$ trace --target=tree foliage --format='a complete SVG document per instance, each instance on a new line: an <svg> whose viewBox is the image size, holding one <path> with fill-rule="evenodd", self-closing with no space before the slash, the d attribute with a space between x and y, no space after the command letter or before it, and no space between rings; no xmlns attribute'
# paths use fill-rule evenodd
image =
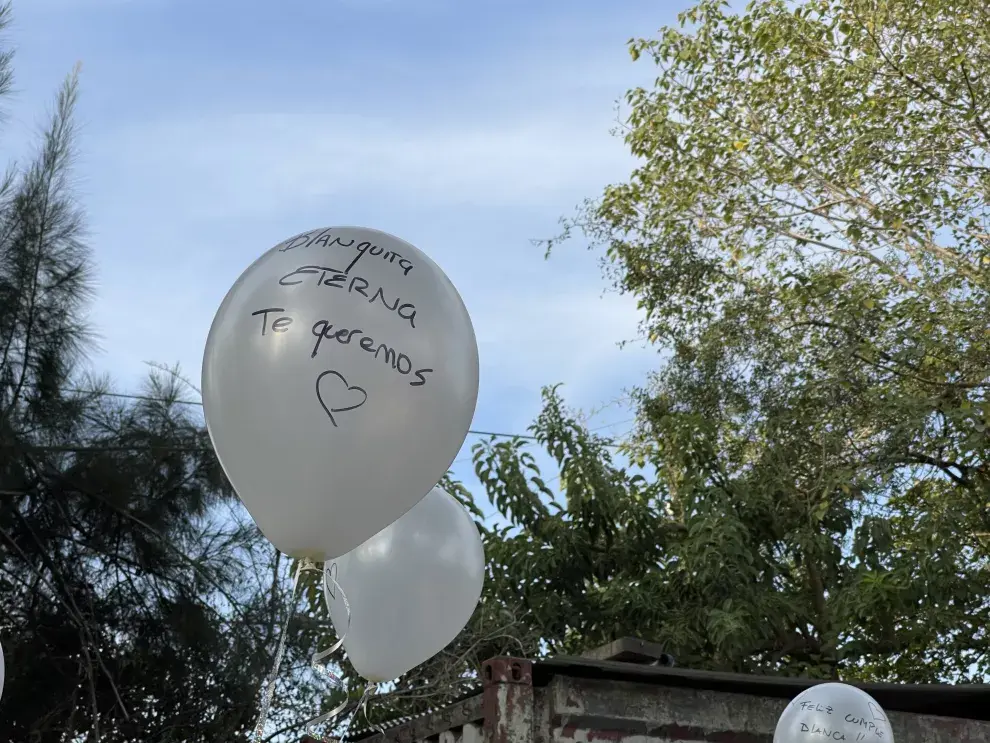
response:
<svg viewBox="0 0 990 743"><path fill-rule="evenodd" d="M297 740L309 719L348 698L356 703L365 687L339 653L327 670L345 676L341 687L311 667L312 654L336 641L319 590L318 573L302 572L298 588L292 580L298 565L275 552L240 506L215 457L201 416L186 400L195 390L176 369L157 368L141 395L115 394L108 379L94 379L82 370L94 338L84 319L92 296L93 262L84 237L84 218L71 189L77 76L72 74L61 89L37 153L26 168L11 167L0 186L0 631L6 662L0 738L28 742L170 740L204 743L250 739L258 719L262 685L270 673L284 632L285 652L275 684L264 740ZM486 599L465 631L443 652L373 701L368 717L372 721L436 706L470 688L483 659L507 652L535 654L539 639L501 602ZM0 52L0 96L9 93L13 78L11 52ZM446 480L445 487L482 519L463 486ZM335 729L352 718L354 704L330 725ZM0 8L0 31L10 22L10 7Z"/></svg>
<svg viewBox="0 0 990 743"><path fill-rule="evenodd" d="M91 253L83 239L83 216L70 189L77 79L73 73L58 93L51 119L33 159L23 168L11 167L0 185L0 632L6 663L6 679L0 710L0 739L15 741L227 741L246 738L258 713L258 689L271 664L279 627L289 606L278 579L283 572L275 553L234 503L199 416L177 402L182 388L175 375L156 374L138 401L111 396L107 381L86 377L81 364L93 341L85 320L93 277ZM312 708L321 689L296 676L292 694L281 693L274 727L300 721L300 711ZM12 86L12 53L0 52L0 96ZM293 635L293 646L306 647L309 628L303 622ZM0 28L10 23L10 8L0 8Z"/></svg>
<svg viewBox="0 0 990 743"><path fill-rule="evenodd" d="M631 90L625 140L638 163L628 181L608 188L567 225L604 247L616 286L640 299L646 332L670 357L636 397L641 422L628 453L655 473L657 533L664 554L651 573L660 589L639 599L653 604L657 619L639 631L673 646L689 664L738 669L912 680L983 677L990 665L986 637L990 522L987 417L990 412L990 235L986 65L990 60L990 16L983 2L903 3L884 0L757 0L740 15L708 0L681 15L682 25L630 43L632 57L652 60L658 71L653 88Z"/></svg>
<svg viewBox="0 0 990 743"><path fill-rule="evenodd" d="M978 0L910 4L891 0L757 0L739 15L714 0L703 0L655 38L631 41L631 55L657 66L654 86L630 91L625 141L638 163L630 178L589 201L561 237L580 230L604 252L616 288L639 298L645 334L665 361L633 397L639 421L630 441L596 436L550 387L531 433L557 472L548 478L528 440L483 441L474 448L475 471L497 518L486 519L471 494L449 479L444 485L472 510L485 540L489 574L482 601L467 628L444 652L379 693L368 714L372 723L442 705L473 687L482 660L500 654L576 653L627 634L657 640L689 667L895 681L984 680L988 672L990 493L987 422L990 375L990 257L987 69L990 64L990 10ZM121 400L79 370L90 339L84 319L93 268L69 185L76 81L68 79L35 160L0 183L0 632L8 662L0 734L17 741L245 740L256 721L260 683L269 670L292 599L287 565L237 509L200 419L179 403L178 374L154 376L144 400ZM341 689L309 671L310 654L334 640L313 573L304 573L267 735L298 735L305 718L361 695L363 685L344 658L330 669L344 676ZM0 54L0 94L11 88L11 55Z"/></svg>
<svg viewBox="0 0 990 743"><path fill-rule="evenodd" d="M606 254L605 265L617 288L639 298L645 336L663 352L661 368L633 396L639 423L631 441L617 442L594 435L551 387L531 432L559 474L543 475L531 444L524 440L483 442L475 448L475 469L500 523L485 528L490 569L484 606L498 606L547 653L577 653L626 634L657 640L691 668L896 681L984 680L988 671L990 492L987 422L990 375L990 231L986 68L990 62L990 10L978 0L912 4L885 0L758 0L736 15L722 2L706 0L681 15L681 25L629 43L633 58L653 61L658 73L652 88L630 90L624 138L638 165L629 178L586 204L548 249L579 231Z"/></svg>

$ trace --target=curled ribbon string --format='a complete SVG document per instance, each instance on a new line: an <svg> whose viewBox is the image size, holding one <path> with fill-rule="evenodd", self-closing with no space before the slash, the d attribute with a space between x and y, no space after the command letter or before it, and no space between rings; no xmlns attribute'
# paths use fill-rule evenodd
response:
<svg viewBox="0 0 990 743"><path fill-rule="evenodd" d="M364 691L362 699L359 706L367 723L372 729L381 734L384 739L385 733L384 728L378 724L372 723L368 715L367 706L371 698L377 689L377 685L373 682L369 682ZM349 732L349 724L348 729Z"/></svg>
<svg viewBox="0 0 990 743"><path fill-rule="evenodd" d="M263 690L258 719L254 733L254 743L262 743L266 723L273 699L278 676L286 645L288 628L294 611L297 590L303 570L315 570L315 564L309 560L301 560L298 564L295 572L290 599L290 610L287 614L280 631L280 637L272 669Z"/></svg>
<svg viewBox="0 0 990 743"><path fill-rule="evenodd" d="M330 597L339 594L344 605L346 616L344 631L338 635L337 641L330 647L313 655L311 661L312 668L330 681L337 687L343 687L343 681L327 667L326 659L342 646L350 627L351 617L350 605L345 593L329 570L329 566L325 562L323 571L322 582L324 598L329 614L330 608ZM349 699L346 695L344 700L333 709L323 714L308 720L306 724L306 733L312 738L327 742L332 740L315 731L316 726L326 724L341 714L348 707ZM328 586L328 579L332 582L335 588L335 592L330 592Z"/></svg>
<svg viewBox="0 0 990 743"><path fill-rule="evenodd" d="M344 632L332 647L313 655L313 667L331 678L337 686L343 686L341 680L322 665L321 661L341 647L350 628L351 616L350 605L345 593L333 575L329 564L325 563L323 573L324 600L329 613L331 608L330 601L339 592L346 611L346 626ZM367 706L377 687L374 682L368 682L351 716L345 725L340 741L347 736L354 721L359 713L363 715L371 728L384 735L384 730L381 726L372 724L368 715ZM315 726L328 723L341 714L347 707L350 700L346 697L343 702L332 710L307 722L306 730L308 735L325 743L335 743L338 739L324 737L315 731ZM332 582L335 589L332 593L329 589L328 581Z"/></svg>
<svg viewBox="0 0 990 743"><path fill-rule="evenodd" d="M327 659L342 646L350 627L351 617L350 605L345 593L325 563L323 571L322 584L325 602L329 612L331 596L335 597L338 591L343 602L346 616L344 632L340 633L337 640L331 647L313 654L310 667L338 688L343 688L343 680L329 669ZM254 733L254 743L262 743L264 732L274 695L277 680L286 645L289 623L294 613L290 610L281 628L280 638L271 672L263 691L258 721ZM315 730L315 726L326 724L340 715L349 705L350 699L346 699L330 711L309 720L305 723L307 735L325 743L332 743L335 739L325 737ZM368 682L343 733L346 737L357 714L361 712L371 728L384 735L384 729L371 723L367 709L368 702L376 689L375 682ZM313 561L303 558L298 564L294 577L289 607L294 608L302 571L319 570ZM332 582L336 592L328 591L328 580Z"/></svg>
<svg viewBox="0 0 990 743"><path fill-rule="evenodd" d="M384 736L384 729L380 726L372 723L368 715L367 705L377 689L377 684L374 682L369 682L366 686L352 716L348 721L345 728L344 737L348 734L351 726L357 717L359 712L363 715L370 728L380 733Z"/></svg>

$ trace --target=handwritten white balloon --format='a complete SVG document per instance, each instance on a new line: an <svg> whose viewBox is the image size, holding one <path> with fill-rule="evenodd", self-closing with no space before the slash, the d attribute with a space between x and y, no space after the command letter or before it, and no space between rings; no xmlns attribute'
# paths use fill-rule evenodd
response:
<svg viewBox="0 0 990 743"><path fill-rule="evenodd" d="M443 477L466 438L477 402L479 367L477 343L469 315L456 289L439 267L420 250L392 235L366 228L334 227L304 232L270 249L243 273L224 298L210 330L203 361L203 398L209 434L228 478L262 532L285 554L322 560L342 555L374 535L415 505Z"/></svg>
<svg viewBox="0 0 990 743"><path fill-rule="evenodd" d="M465 509L450 495L436 487L425 498L395 522L350 553L325 564L327 604L334 626L343 637L343 646L355 670L370 681L386 681L398 677L442 651L461 632L477 605L485 577L485 557L479 530Z"/></svg>
<svg viewBox="0 0 990 743"><path fill-rule="evenodd" d="M829 741L852 743L894 743L893 734L885 712L870 695L856 687L841 683L822 683L814 686L799 694L788 706L779 718L772 743L822 743Z"/></svg>

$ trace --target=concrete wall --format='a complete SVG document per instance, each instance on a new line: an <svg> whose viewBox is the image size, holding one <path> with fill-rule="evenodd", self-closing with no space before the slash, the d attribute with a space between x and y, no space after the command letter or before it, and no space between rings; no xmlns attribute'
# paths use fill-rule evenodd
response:
<svg viewBox="0 0 990 743"><path fill-rule="evenodd" d="M626 743L771 743L777 720L788 700L749 695L619 682L606 682L558 677L548 686L545 719L547 743L590 743L603 740ZM990 743L990 723L888 711L895 743Z"/></svg>
<svg viewBox="0 0 990 743"><path fill-rule="evenodd" d="M514 659L497 659L485 664L482 692L459 703L388 730L383 740L381 734L363 739L362 743L771 743L777 719L788 703L788 699L649 683L584 678L556 675L546 685L533 687L532 663ZM887 710L894 734L894 743L990 743L990 722L921 715ZM810 738L805 743L825 743Z"/></svg>

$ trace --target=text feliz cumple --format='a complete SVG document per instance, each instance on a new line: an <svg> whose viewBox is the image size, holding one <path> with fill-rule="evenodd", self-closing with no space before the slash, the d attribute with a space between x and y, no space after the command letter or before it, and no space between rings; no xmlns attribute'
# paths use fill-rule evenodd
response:
<svg viewBox="0 0 990 743"><path fill-rule="evenodd" d="M855 741L865 741L869 732L879 739L884 739L883 728L874 722L863 717L851 714L846 714L843 719L844 723L858 726L862 729L857 733ZM847 741L846 735L843 730L812 722L801 721L799 730L812 736L819 736L838 741ZM822 713L831 716L833 712L833 707L811 701L798 702L801 711Z"/></svg>

